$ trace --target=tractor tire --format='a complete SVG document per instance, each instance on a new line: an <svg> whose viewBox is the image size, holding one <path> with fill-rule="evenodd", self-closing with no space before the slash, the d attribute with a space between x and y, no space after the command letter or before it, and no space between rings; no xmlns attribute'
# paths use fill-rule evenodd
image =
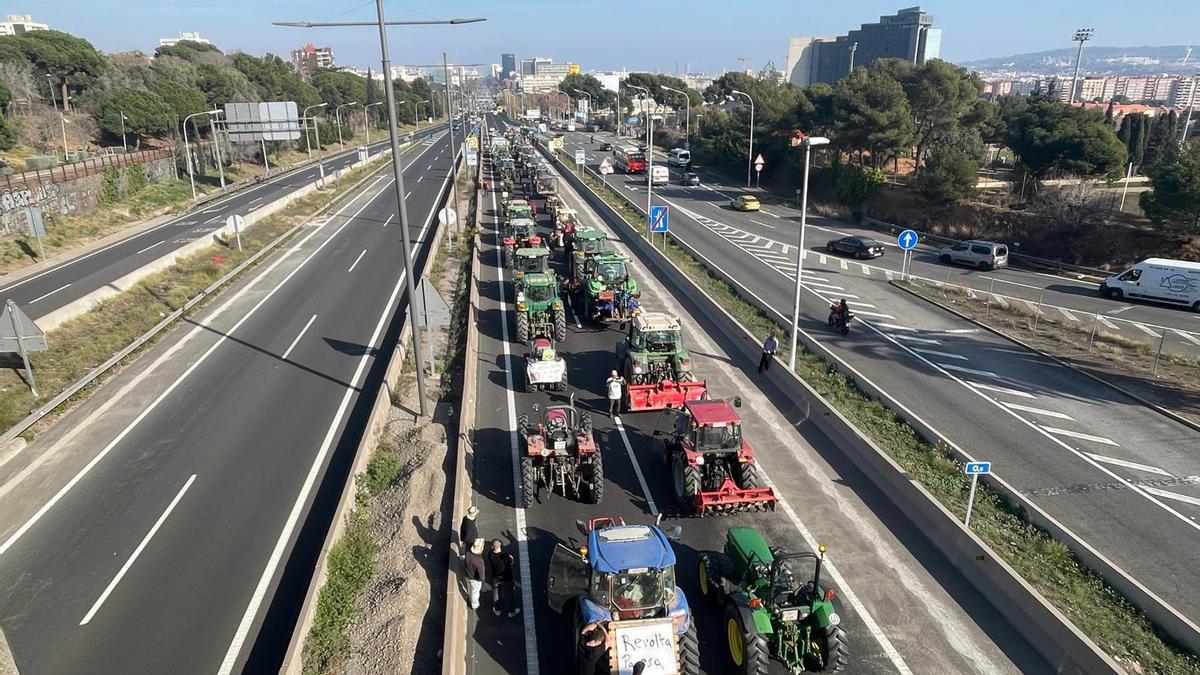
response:
<svg viewBox="0 0 1200 675"><path fill-rule="evenodd" d="M805 660L805 668L811 671L836 672L844 670L847 664L849 656L848 643L845 632L840 625L834 625L826 628L823 635L819 635L821 629L814 629L813 643L810 653Z"/></svg>
<svg viewBox="0 0 1200 675"><path fill-rule="evenodd" d="M580 429L583 434L589 436L593 435L593 422L590 414L586 413L581 413L580 418Z"/></svg>
<svg viewBox="0 0 1200 675"><path fill-rule="evenodd" d="M529 319L527 313L521 312L516 315L515 325L516 329L516 338L517 342L523 345L527 343L529 339Z"/></svg>
<svg viewBox="0 0 1200 675"><path fill-rule="evenodd" d="M522 503L525 509L531 507L535 499L537 491L537 475L534 467L532 458L528 457L521 457L521 467L522 497Z"/></svg>
<svg viewBox="0 0 1200 675"><path fill-rule="evenodd" d="M512 269L514 265L513 254L511 249L506 246L503 253L503 264L506 269Z"/></svg>
<svg viewBox="0 0 1200 675"><path fill-rule="evenodd" d="M553 324L554 338L556 342L563 342L566 338L566 317L565 308L560 308L555 310Z"/></svg>
<svg viewBox="0 0 1200 675"><path fill-rule="evenodd" d="M738 482L740 487L744 489L752 489L764 487L764 482L755 462L738 463Z"/></svg>
<svg viewBox="0 0 1200 675"><path fill-rule="evenodd" d="M709 552L701 555L700 568L700 588L704 595L716 605L720 604L723 599L723 594L721 580L732 579L735 572L732 561L728 556L721 552Z"/></svg>
<svg viewBox="0 0 1200 675"><path fill-rule="evenodd" d="M566 391L568 387L568 376L565 370L561 379L558 383L553 386L556 391Z"/></svg>
<svg viewBox="0 0 1200 675"><path fill-rule="evenodd" d="M583 495L580 496L584 502L591 504L598 504L603 500L604 482L604 476L602 456L598 450L593 456L591 461L582 465Z"/></svg>
<svg viewBox="0 0 1200 675"><path fill-rule="evenodd" d="M700 655L695 614L690 617L688 630L680 637L679 652L679 675L700 675Z"/></svg>
<svg viewBox="0 0 1200 675"><path fill-rule="evenodd" d="M517 424L517 430L518 434L522 439L526 439L528 436L528 432L529 420L528 415L523 414L518 417Z"/></svg>
<svg viewBox="0 0 1200 675"><path fill-rule="evenodd" d="M769 650L766 638L751 626L745 626L741 613L736 605L731 601L726 603L724 617L727 645L727 652L734 667L732 671L740 675L764 675L768 672Z"/></svg>
<svg viewBox="0 0 1200 675"><path fill-rule="evenodd" d="M671 457L673 490L679 507L686 512L690 513L694 510L695 496L701 491L701 480L699 470L695 467L689 466L682 452L677 452Z"/></svg>

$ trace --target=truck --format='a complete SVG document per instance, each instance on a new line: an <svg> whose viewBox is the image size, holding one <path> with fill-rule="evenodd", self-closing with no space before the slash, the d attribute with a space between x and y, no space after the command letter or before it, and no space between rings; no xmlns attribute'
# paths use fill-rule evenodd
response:
<svg viewBox="0 0 1200 675"><path fill-rule="evenodd" d="M682 345L681 325L678 319L664 313L640 312L630 321L625 339L616 345L616 368L625 377L626 385L622 405L623 410L632 412L683 407L685 403L707 397L706 381L697 379L692 370L692 361L688 352Z"/></svg>
<svg viewBox="0 0 1200 675"><path fill-rule="evenodd" d="M661 165L655 165L649 169L647 179L650 185L667 185L670 181L669 169Z"/></svg>
<svg viewBox="0 0 1200 675"><path fill-rule="evenodd" d="M1118 300L1129 298L1187 307L1200 313L1200 262L1153 258L1141 261L1119 274L1108 277L1099 286L1099 292L1103 296Z"/></svg>
<svg viewBox="0 0 1200 675"><path fill-rule="evenodd" d="M629 673L638 661L650 664L646 672L669 675L698 675L700 671L697 629L687 598L676 582L676 558L670 538L678 538L680 531L676 526L669 537L658 525L628 524L621 517L594 517L580 527L586 538L586 546L556 544L550 560L546 584L548 603L555 612L569 616L567 637L574 645L574 669L557 671L581 673L583 644L579 638L585 627L595 624L605 625L607 634L606 653L610 673Z"/></svg>
<svg viewBox="0 0 1200 675"><path fill-rule="evenodd" d="M691 158L690 151L682 148L674 148L669 152L667 161L668 165L682 168L688 166L691 162Z"/></svg>

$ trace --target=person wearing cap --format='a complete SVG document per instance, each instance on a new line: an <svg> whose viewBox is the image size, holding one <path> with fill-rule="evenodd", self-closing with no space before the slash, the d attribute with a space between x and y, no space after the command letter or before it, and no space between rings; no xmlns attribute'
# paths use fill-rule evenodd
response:
<svg viewBox="0 0 1200 675"><path fill-rule="evenodd" d="M622 392L625 382L624 378L619 375L618 371L613 370L610 377L606 382L607 397L609 402L609 416L614 418L619 411L622 397Z"/></svg>
<svg viewBox="0 0 1200 675"><path fill-rule="evenodd" d="M479 537L478 529L476 519L479 509L472 504L467 510L460 525L460 550L463 550Z"/></svg>
<svg viewBox="0 0 1200 675"><path fill-rule="evenodd" d="M486 568L482 555L485 544L483 538L476 538L472 542L464 560L464 573L468 590L470 608L474 610L479 608L482 585L486 577Z"/></svg>

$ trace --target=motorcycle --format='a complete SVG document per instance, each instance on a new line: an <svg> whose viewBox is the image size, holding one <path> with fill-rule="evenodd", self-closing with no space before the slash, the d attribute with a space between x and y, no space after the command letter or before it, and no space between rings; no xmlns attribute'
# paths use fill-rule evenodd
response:
<svg viewBox="0 0 1200 675"><path fill-rule="evenodd" d="M843 336L848 335L850 323L854 317L854 314L848 311L842 312L839 304L834 303L830 307L830 312L827 321L829 326L836 329Z"/></svg>

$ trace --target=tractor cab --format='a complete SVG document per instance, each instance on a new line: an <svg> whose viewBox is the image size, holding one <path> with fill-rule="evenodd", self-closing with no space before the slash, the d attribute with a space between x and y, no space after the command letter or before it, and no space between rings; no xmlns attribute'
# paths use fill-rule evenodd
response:
<svg viewBox="0 0 1200 675"><path fill-rule="evenodd" d="M529 304L536 306L542 306L558 300L558 287L551 275L544 273L532 273L525 275L517 300L519 305Z"/></svg>
<svg viewBox="0 0 1200 675"><path fill-rule="evenodd" d="M741 420L735 409L741 405L740 397L735 397L732 402L725 400L699 400L686 402L682 410L670 409L665 413L674 416L674 425L676 438L690 451L702 453L718 453L741 452L745 446L741 430Z"/></svg>
<svg viewBox="0 0 1200 675"><path fill-rule="evenodd" d="M519 281L527 274L546 274L550 273L549 260L549 251L541 247L516 249L514 261L514 278Z"/></svg>
<svg viewBox="0 0 1200 675"><path fill-rule="evenodd" d="M578 213L575 209L560 205L554 211L555 223L557 227L561 227L567 232L574 232L577 227L579 222Z"/></svg>
<svg viewBox="0 0 1200 675"><path fill-rule="evenodd" d="M537 235L535 221L529 218L518 217L510 221L507 229L508 231L504 239L505 246L516 246L520 248L528 248L540 245L541 238Z"/></svg>
<svg viewBox="0 0 1200 675"><path fill-rule="evenodd" d="M625 258L615 254L610 255L600 255L592 258L585 263L585 268L587 276L602 282L606 286L611 287L621 280L628 276Z"/></svg>
<svg viewBox="0 0 1200 675"><path fill-rule="evenodd" d="M509 199L504 206L504 213L506 220L523 219L527 219L532 218L532 208L526 200L517 198L519 199Z"/></svg>
<svg viewBox="0 0 1200 675"><path fill-rule="evenodd" d="M681 327L678 319L663 313L645 312L638 315L630 324L627 339L627 350L633 352L643 352L652 356L673 355L682 354L690 371L691 360L682 346Z"/></svg>

